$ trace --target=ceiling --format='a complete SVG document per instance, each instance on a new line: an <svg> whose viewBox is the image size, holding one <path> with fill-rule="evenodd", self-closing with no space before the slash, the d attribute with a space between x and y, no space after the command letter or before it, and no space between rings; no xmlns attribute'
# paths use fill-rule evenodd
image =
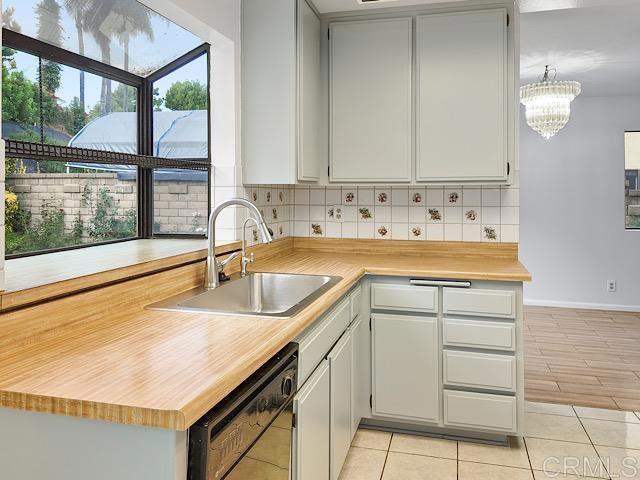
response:
<svg viewBox="0 0 640 480"><path fill-rule="evenodd" d="M640 0L520 0L521 20L521 83L529 83L540 78L547 63L558 70L558 79L575 80L582 82L584 96L607 96L640 95ZM383 0L362 5L358 0L312 0L319 13L325 13L445 3L451 0ZM459 0L471 2L475 0Z"/></svg>
<svg viewBox="0 0 640 480"><path fill-rule="evenodd" d="M539 79L547 63L558 70L558 79L578 81L582 83L583 96L607 96L640 95L640 1L629 2L610 0L606 2L594 0L553 0L554 4L565 3L583 4L576 8L553 10L542 9L527 12L526 8L548 4L550 0L522 0L521 7L526 10L521 17L521 82L526 83ZM584 6L585 3L598 6Z"/></svg>

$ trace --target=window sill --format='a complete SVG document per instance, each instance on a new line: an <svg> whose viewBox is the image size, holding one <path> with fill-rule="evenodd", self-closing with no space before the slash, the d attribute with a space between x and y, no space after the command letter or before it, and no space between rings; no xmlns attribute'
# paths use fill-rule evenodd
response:
<svg viewBox="0 0 640 480"><path fill-rule="evenodd" d="M206 258L207 240L181 239L153 239L132 241L7 260L5 264L5 290L0 295L0 311L12 309L135 277L203 260ZM223 254L239 249L240 242L221 242L217 244L216 253Z"/></svg>

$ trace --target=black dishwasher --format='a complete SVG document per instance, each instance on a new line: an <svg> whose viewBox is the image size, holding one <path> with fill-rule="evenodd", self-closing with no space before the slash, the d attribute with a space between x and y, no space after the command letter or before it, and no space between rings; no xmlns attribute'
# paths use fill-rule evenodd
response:
<svg viewBox="0 0 640 480"><path fill-rule="evenodd" d="M192 426L189 431L189 451L188 480L286 480L290 477L293 404L293 399L297 389L298 345L292 342L258 370L224 400Z"/></svg>

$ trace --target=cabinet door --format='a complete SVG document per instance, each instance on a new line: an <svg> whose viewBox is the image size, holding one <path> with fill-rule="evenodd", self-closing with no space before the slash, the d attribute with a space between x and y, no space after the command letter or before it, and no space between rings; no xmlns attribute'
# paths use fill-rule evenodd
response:
<svg viewBox="0 0 640 480"><path fill-rule="evenodd" d="M347 331L328 355L328 360L330 364L331 389L330 416L331 425L330 430L331 434L330 447L330 467L332 480L337 480L349 450L352 438L351 434L352 424L351 408L352 404L352 341L351 332Z"/></svg>
<svg viewBox="0 0 640 480"><path fill-rule="evenodd" d="M411 181L412 133L412 19L401 18L381 20L332 23L330 30L330 180L335 181Z"/></svg>
<svg viewBox="0 0 640 480"><path fill-rule="evenodd" d="M320 179L322 151L326 152L326 146L323 150L320 132L322 131L320 119L321 103L322 97L320 64L321 34L320 20L305 0L298 0L298 6L298 106L299 110L298 143L297 159L298 163L298 180L307 181L315 181ZM324 163L326 169L326 155Z"/></svg>
<svg viewBox="0 0 640 480"><path fill-rule="evenodd" d="M419 317L379 314L373 314L372 319L372 343L373 415L429 422L439 422L439 397L438 342L436 319L431 317Z"/></svg>
<svg viewBox="0 0 640 480"><path fill-rule="evenodd" d="M507 60L507 40L506 9L421 16L417 18L417 86L418 94L417 109L417 181L503 181L507 180L507 157L508 145L507 122L508 115Z"/></svg>
<svg viewBox="0 0 640 480"><path fill-rule="evenodd" d="M328 480L330 476L329 458L330 430L330 376L329 362L324 360L297 394L294 400L294 412L296 419L293 436L293 480Z"/></svg>

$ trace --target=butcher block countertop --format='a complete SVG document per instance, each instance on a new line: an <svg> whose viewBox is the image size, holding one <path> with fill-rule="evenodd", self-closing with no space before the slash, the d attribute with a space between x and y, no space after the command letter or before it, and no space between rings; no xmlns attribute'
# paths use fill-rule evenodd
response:
<svg viewBox="0 0 640 480"><path fill-rule="evenodd" d="M0 407L66 415L143 426L185 430L331 307L367 273L372 274L450 279L474 279L521 282L530 280L530 273L518 262L516 244L472 244L437 242L376 241L290 238L255 248L256 260L249 270L341 276L342 280L301 312L291 318L245 317L144 310L146 305L197 286L203 281L204 262L191 263L18 309L0 315Z"/></svg>

